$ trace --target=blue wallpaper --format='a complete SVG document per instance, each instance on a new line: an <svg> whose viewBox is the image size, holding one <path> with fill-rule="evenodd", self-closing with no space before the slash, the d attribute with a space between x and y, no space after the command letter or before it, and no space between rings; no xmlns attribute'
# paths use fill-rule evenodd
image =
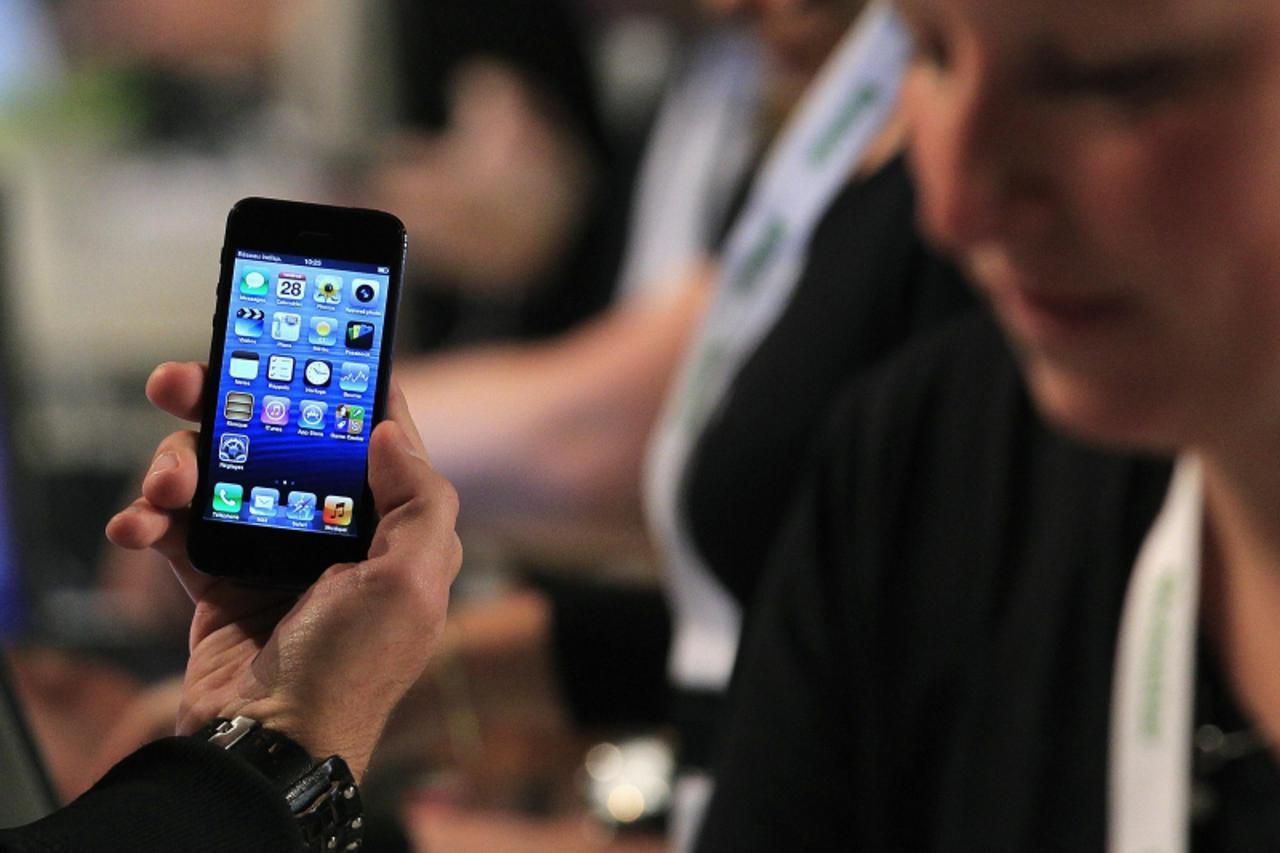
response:
<svg viewBox="0 0 1280 853"><path fill-rule="evenodd" d="M355 504L362 499L367 470L367 443L374 419L373 404L384 329L389 276L383 267L237 251L233 272L225 346L216 405L209 478L214 487L203 517L209 520L356 536Z"/></svg>

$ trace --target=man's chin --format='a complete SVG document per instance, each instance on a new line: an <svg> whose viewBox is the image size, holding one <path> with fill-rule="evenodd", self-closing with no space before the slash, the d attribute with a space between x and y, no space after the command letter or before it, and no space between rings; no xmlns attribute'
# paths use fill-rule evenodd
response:
<svg viewBox="0 0 1280 853"><path fill-rule="evenodd" d="M1118 450L1166 453L1176 450L1180 443L1169 420L1165 396L1125 378L1069 369L1036 356L1023 354L1020 358L1033 403L1045 420L1068 435L1091 444Z"/></svg>

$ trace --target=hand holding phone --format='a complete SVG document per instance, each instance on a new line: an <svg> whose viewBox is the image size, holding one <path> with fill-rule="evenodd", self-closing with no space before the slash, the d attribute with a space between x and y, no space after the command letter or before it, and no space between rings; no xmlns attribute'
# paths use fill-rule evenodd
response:
<svg viewBox="0 0 1280 853"><path fill-rule="evenodd" d="M192 504L188 549L195 568L210 574L290 589L306 588L329 564L363 559L368 550L375 519L366 476L370 433L384 415L395 321L405 250L404 226L392 215L375 211L248 198L230 211L224 243L199 449L199 479Z"/></svg>
<svg viewBox="0 0 1280 853"><path fill-rule="evenodd" d="M368 559L329 567L301 598L292 593L244 586L194 571L185 547L189 509L198 479L197 435L189 431L176 432L160 443L139 499L109 522L106 533L114 543L132 549L154 548L166 557L197 606L191 632L191 654L184 683L178 731L190 734L214 717L244 714L294 738L314 755L342 754L358 777L362 773L388 714L420 674L442 634L450 586L461 562L461 546L454 531L458 497L446 480L431 469L400 392L393 387L388 395L386 422L374 430L369 441L369 481L379 520ZM158 367L148 384L148 397L163 411L199 422L205 373L201 365L169 364Z"/></svg>

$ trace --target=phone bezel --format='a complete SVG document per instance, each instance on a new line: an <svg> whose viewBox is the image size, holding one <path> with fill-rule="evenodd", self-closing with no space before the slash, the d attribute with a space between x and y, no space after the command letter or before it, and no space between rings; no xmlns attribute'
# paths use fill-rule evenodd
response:
<svg viewBox="0 0 1280 853"><path fill-rule="evenodd" d="M384 417L404 266L406 242L404 226L396 216L380 211L249 197L237 203L229 213L223 246L207 378L203 392L203 409L198 455L199 479L190 514L188 549L193 567L204 573L247 583L293 589L307 588L330 565L365 559L377 519L367 477L355 519L359 535L348 536L210 521L202 516L213 486L210 468L213 433L235 265L234 251L257 251L389 266L390 270L370 433Z"/></svg>

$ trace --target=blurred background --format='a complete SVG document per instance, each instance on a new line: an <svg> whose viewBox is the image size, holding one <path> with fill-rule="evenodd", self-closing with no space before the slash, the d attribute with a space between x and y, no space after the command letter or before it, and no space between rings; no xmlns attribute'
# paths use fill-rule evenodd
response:
<svg viewBox="0 0 1280 853"><path fill-rule="evenodd" d="M427 360L466 348L546 340L570 331L626 295L654 266L626 249L636 230L634 190L663 100L698 58L714 22L685 0L0 0L0 442L5 488L0 494L0 615L15 679L59 797L70 799L151 732L162 734L176 701L172 680L184 664L186 605L164 569L112 551L101 533L107 518L131 499L157 440L178 425L150 408L141 390L158 361L206 359L224 220L237 198L258 195L387 208L407 222L412 246L396 357ZM661 849L660 798L670 762L659 729L564 730L539 703L509 686L500 698L511 730L479 720L470 695L459 710L457 692L484 693L443 666L432 690L445 694L402 739L369 787L376 806L421 849ZM531 561L479 527L467 532L467 558L455 606L504 595L533 578L573 577L554 553ZM642 541L593 563L604 580L647 590L655 581ZM712 200L722 216L754 150L725 151ZM484 805L485 813L455 811L452 825L438 811L461 802ZM601 783L626 772L632 779L622 797ZM434 838L415 816L430 812L438 834ZM482 740L484 759L465 759ZM521 617L517 606L495 631Z"/></svg>

